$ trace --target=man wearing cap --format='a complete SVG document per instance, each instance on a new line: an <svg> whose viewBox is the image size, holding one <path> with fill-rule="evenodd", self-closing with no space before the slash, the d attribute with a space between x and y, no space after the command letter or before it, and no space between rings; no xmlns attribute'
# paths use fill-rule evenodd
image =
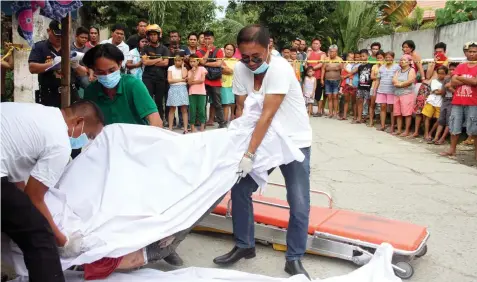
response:
<svg viewBox="0 0 477 282"><path fill-rule="evenodd" d="M35 101L46 106L61 107L61 95L60 91L61 81L61 24L57 21L51 21L47 30L48 35L48 39L37 42L33 46L28 60L29 64L29 71L33 74L38 74L39 90L35 94ZM78 64L72 64L73 69L72 76L75 73L81 76L86 75L87 71L86 69ZM71 85L71 103L79 99L73 78Z"/></svg>

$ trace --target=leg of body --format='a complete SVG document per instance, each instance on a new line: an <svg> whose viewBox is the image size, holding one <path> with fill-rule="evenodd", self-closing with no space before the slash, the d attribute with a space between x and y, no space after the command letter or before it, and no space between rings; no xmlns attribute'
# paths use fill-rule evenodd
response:
<svg viewBox="0 0 477 282"><path fill-rule="evenodd" d="M226 121L225 123L224 117L224 113L221 100L221 87L212 87L213 95L213 106L215 109L215 114L217 118L217 120L219 124L219 128L225 127Z"/></svg>
<svg viewBox="0 0 477 282"><path fill-rule="evenodd" d="M364 102L363 98L359 97L357 99L357 121L361 123L362 121L363 105Z"/></svg>
<svg viewBox="0 0 477 282"><path fill-rule="evenodd" d="M370 100L369 117L370 117L369 122L369 126L374 126L374 122L375 110L376 106L375 105L376 96L374 95L372 96L371 96Z"/></svg>
<svg viewBox="0 0 477 282"><path fill-rule="evenodd" d="M380 130L385 130L385 126L387 113L387 104L385 103L381 103L380 120L381 126ZM391 115L392 117L392 112Z"/></svg>
<svg viewBox="0 0 477 282"><path fill-rule="evenodd" d="M349 110L350 99L350 95L347 91L347 93L344 93L344 98L345 100L343 114L343 119L345 120L347 119L347 115Z"/></svg>
<svg viewBox="0 0 477 282"><path fill-rule="evenodd" d="M394 135L398 135L401 134L402 128L403 117L400 115L398 116L396 116L397 124L397 130L394 134Z"/></svg>
<svg viewBox="0 0 477 282"><path fill-rule="evenodd" d="M198 97L197 99L198 103L197 107L198 109L198 113L200 125L200 131L204 131L205 130L206 120L206 101L207 97L204 95L197 95Z"/></svg>
<svg viewBox="0 0 477 282"><path fill-rule="evenodd" d="M229 121L230 119L229 120L230 109L230 105L221 105L223 106L224 114L224 119L225 121Z"/></svg>
<svg viewBox="0 0 477 282"><path fill-rule="evenodd" d="M173 123L175 112L175 108L177 107L171 106L169 107L168 120L169 130L172 130L173 128Z"/></svg>
<svg viewBox="0 0 477 282"><path fill-rule="evenodd" d="M29 274L29 281L34 282L61 282L65 281L55 240L53 233L47 221L44 217L36 208L26 194L16 187L14 183L9 182L6 177L1 177L1 230L5 233L16 243L23 253L25 264Z"/></svg>
<svg viewBox="0 0 477 282"><path fill-rule="evenodd" d="M183 105L182 107L181 105L182 117L184 129L184 132L188 132L188 107L187 105Z"/></svg>
<svg viewBox="0 0 477 282"><path fill-rule="evenodd" d="M419 135L420 128L422 119L422 114L416 114L415 119L415 130L413 135L411 136L414 137L418 137Z"/></svg>
<svg viewBox="0 0 477 282"><path fill-rule="evenodd" d="M190 118L191 130L192 132L196 132L197 131L195 127L196 120L198 107L198 103L197 98L199 95L189 95L189 104Z"/></svg>
<svg viewBox="0 0 477 282"><path fill-rule="evenodd" d="M450 147L448 151L441 153L441 155L446 156L455 156L456 152L456 149L459 137L462 132L463 127L465 119L465 115L464 106L460 105L453 105L451 110L451 114L449 120L449 130L451 137Z"/></svg>

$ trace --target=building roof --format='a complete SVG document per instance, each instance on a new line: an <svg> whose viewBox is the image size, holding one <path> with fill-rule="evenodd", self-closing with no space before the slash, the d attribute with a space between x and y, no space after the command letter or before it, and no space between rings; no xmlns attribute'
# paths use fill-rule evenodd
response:
<svg viewBox="0 0 477 282"><path fill-rule="evenodd" d="M437 9L444 8L445 6L446 0L439 0L435 1L429 0L417 0L417 6L424 9L424 13L423 18L424 21L429 20L433 20L435 17L435 10Z"/></svg>

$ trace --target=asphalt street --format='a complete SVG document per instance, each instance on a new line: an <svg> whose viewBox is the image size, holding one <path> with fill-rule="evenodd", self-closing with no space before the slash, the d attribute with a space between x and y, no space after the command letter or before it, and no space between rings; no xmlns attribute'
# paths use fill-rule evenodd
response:
<svg viewBox="0 0 477 282"><path fill-rule="evenodd" d="M427 255L412 262L416 273L409 281L423 282L448 281L468 282L477 280L477 245L476 241L477 227L477 169L440 156L428 150L425 146L404 140L362 125L353 125L346 121L331 120L326 118L312 118L313 138L311 165L311 188L330 192L337 208L358 211L427 226L431 235L428 244L429 249ZM234 245L232 237L227 235L201 234L192 234L179 246L178 251L185 261L185 266L208 267L217 267L212 261L214 257L228 252ZM228 268L237 270L277 277L288 277L283 270L285 260L284 253L273 250L271 246L257 245L257 258L241 261ZM355 265L341 260L311 255L306 255L302 261L313 278L325 278L348 273L356 269ZM264 195L285 199L285 192L283 188L269 187ZM326 205L326 200L318 195L312 195L312 205ZM271 181L284 183L281 173L277 169L271 176ZM163 270L169 270L173 268L162 262L151 267Z"/></svg>

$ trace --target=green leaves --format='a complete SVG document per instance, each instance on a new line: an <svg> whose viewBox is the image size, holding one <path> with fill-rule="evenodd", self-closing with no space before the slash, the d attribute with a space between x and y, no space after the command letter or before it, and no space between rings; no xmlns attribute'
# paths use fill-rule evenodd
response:
<svg viewBox="0 0 477 282"><path fill-rule="evenodd" d="M442 26L464 22L477 19L477 1L447 1L445 7L442 9L436 9L436 18L437 26Z"/></svg>
<svg viewBox="0 0 477 282"><path fill-rule="evenodd" d="M384 15L376 20L386 23L398 23L405 19L414 9L417 5L417 1L405 0L407 1L389 1L381 7L382 13Z"/></svg>

